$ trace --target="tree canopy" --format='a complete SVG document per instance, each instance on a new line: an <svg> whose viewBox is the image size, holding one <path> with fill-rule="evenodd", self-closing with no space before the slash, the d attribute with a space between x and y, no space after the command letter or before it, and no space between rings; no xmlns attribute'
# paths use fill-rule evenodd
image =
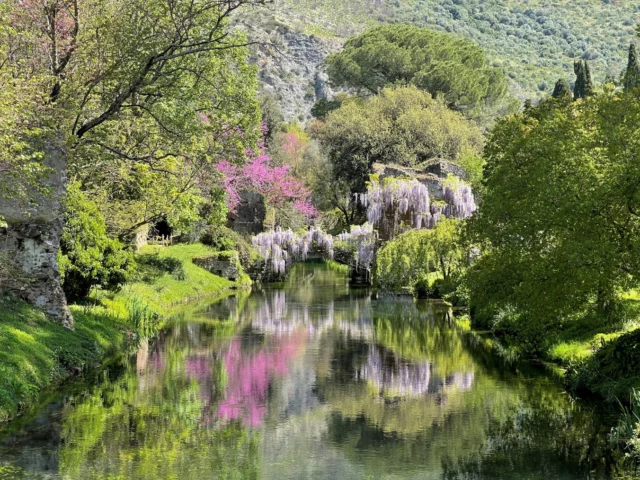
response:
<svg viewBox="0 0 640 480"><path fill-rule="evenodd" d="M470 278L476 311L490 315L495 313L497 305L511 305L530 322L534 319L537 325L552 323L584 311L599 311L606 318L614 310L616 289L636 285L640 268L639 258L640 202L640 172L637 160L640 145L634 132L640 120L640 101L630 95L605 93L574 103L543 102L537 107L500 121L491 135L486 148L485 188L479 210L473 221L473 231L485 247L485 254L474 267Z"/></svg>
<svg viewBox="0 0 640 480"><path fill-rule="evenodd" d="M216 180L215 162L222 157L242 158L241 153L259 138L256 69L248 63L248 42L242 34L230 31L229 18L241 6L263 3L259 0L200 0L193 2L178 0L136 1L102 0L52 1L10 2L7 13L13 28L3 30L8 46L8 61L2 64L2 90L29 89L22 102L30 102L7 127L21 125L34 115L49 131L49 136L40 142L59 141L65 148L69 176L91 197L97 200L110 232L122 237L144 224L168 217L177 226L193 221ZM2 128L3 143L12 143L11 128ZM29 145L36 155L41 149L33 140ZM6 78L15 79L14 86Z"/></svg>
<svg viewBox="0 0 640 480"><path fill-rule="evenodd" d="M378 95L363 101L348 101L327 116L326 122L319 130L319 137L327 150L334 168L333 173L336 178L347 181L353 192L363 191L371 170L372 164L376 162L406 166L416 166L431 159L442 158L456 161L467 152L479 152L483 143L482 133L462 115L447 108L446 104L414 86L386 88Z"/></svg>
<svg viewBox="0 0 640 480"><path fill-rule="evenodd" d="M496 107L507 95L507 81L502 71L490 65L483 50L474 43L448 34L411 26L384 26L374 28L346 42L343 51L332 55L326 61L331 81L338 87L351 88L370 94L377 94L386 86L397 84L404 85L412 84L434 95L442 94L450 107L470 113L477 113L485 107Z"/></svg>

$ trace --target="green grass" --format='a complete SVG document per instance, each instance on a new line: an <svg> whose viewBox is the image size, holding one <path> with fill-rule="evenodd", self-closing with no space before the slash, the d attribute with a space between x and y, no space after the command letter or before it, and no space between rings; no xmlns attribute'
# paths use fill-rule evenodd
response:
<svg viewBox="0 0 640 480"><path fill-rule="evenodd" d="M161 314L169 307L205 296L218 294L233 287L238 284L212 274L192 263L193 258L204 256L215 253L213 249L201 244L189 244L168 247L150 246L144 247L140 250L139 255L152 255L157 254L159 258L169 258L177 260L182 263L183 276L177 276L169 272L143 270L135 281L127 285L117 295L98 292L97 299L111 310L122 314L126 312L128 303L135 297L142 299L154 313ZM240 281L246 285L246 278Z"/></svg>
<svg viewBox="0 0 640 480"><path fill-rule="evenodd" d="M68 330L50 320L40 311L25 303L5 297L0 300L0 376L0 422L6 421L16 415L22 408L35 402L43 388L58 383L72 374L97 364L103 356L111 350L123 347L126 339L126 324L116 317L105 314L96 314L78 307L73 308L76 325L75 331Z"/></svg>
<svg viewBox="0 0 640 480"><path fill-rule="evenodd" d="M556 342L550 348L548 352L548 360L558 363L564 366L589 359L596 352L605 345L617 339L625 333L632 331L639 327L638 320L640 316L640 293L633 291L628 291L620 296L621 307L619 317L616 321L606 322L596 318L580 317L569 323L558 333Z"/></svg>
<svg viewBox="0 0 640 480"><path fill-rule="evenodd" d="M238 285L208 272L192 263L192 258L213 253L211 248L198 244L167 247L144 247L139 255L156 255L160 258L172 258L178 262L167 262L175 267L171 273L142 263L135 279L118 293L98 292L93 296L91 305L74 305L70 306L75 322L75 330L68 330L47 318L40 310L23 302L7 297L0 297L0 422L7 421L34 404L44 390L58 384L70 376L100 364L107 354L124 349L144 330L148 336L159 324L157 320L171 312L172 308L189 300L221 294ZM242 279L240 285L246 284L247 279Z"/></svg>

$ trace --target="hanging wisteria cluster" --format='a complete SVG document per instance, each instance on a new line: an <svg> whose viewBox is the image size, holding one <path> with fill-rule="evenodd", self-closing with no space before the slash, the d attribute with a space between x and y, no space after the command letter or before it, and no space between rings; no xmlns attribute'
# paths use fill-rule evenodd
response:
<svg viewBox="0 0 640 480"><path fill-rule="evenodd" d="M470 186L461 181L449 180L444 184L444 199L447 204L443 212L446 217L451 218L463 219L471 216L477 209L474 196Z"/></svg>
<svg viewBox="0 0 640 480"><path fill-rule="evenodd" d="M367 215L369 223L377 227L383 232L398 233L402 226L406 228L434 228L443 215L449 218L461 219L470 217L477 209L474 196L470 186L458 179L452 177L443 182L443 195L444 203L431 201L427 186L414 179L409 180L397 179L388 179L382 183L374 180L370 183L367 193L356 194L356 201L367 209Z"/></svg>
<svg viewBox="0 0 640 480"><path fill-rule="evenodd" d="M377 236L373 229L373 225L368 222L361 226L351 226L350 232L346 232L339 235L338 240L349 244L355 246L357 255L356 256L357 265L370 271L375 256Z"/></svg>
<svg viewBox="0 0 640 480"><path fill-rule="evenodd" d="M358 195L357 200L367 208L367 215L369 223L373 225L382 225L385 229L390 227L389 222L392 216L394 231L397 227L400 217L409 216L414 226L422 222L424 217L429 215L430 198L427 187L416 180L397 180L393 181L387 181L382 185L376 181L371 182L367 193Z"/></svg>
<svg viewBox="0 0 640 480"><path fill-rule="evenodd" d="M296 234L291 229L285 230L280 228L257 235L252 238L252 243L263 257L270 272L276 275L282 275L291 264L296 261L305 261L314 247L320 249L325 256L332 260L334 254L333 249L333 237L314 226L303 234Z"/></svg>

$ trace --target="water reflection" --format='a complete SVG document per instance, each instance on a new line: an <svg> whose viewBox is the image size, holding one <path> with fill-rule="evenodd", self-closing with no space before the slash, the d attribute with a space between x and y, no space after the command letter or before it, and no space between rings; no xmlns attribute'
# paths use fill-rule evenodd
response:
<svg viewBox="0 0 640 480"><path fill-rule="evenodd" d="M609 448L605 437L614 418L588 404L571 400L546 376L521 366L506 367L477 338L452 324L449 311L436 304L405 299L373 300L367 291L350 291L344 275L319 266L301 265L293 269L287 285L232 297L211 305L197 306L183 315L183 320L166 329L155 342L143 343L136 354L120 367L104 373L93 385L78 386L41 410L36 418L11 425L0 440L0 478L122 479L281 478L299 479L512 478L576 479L614 477L622 462Z"/></svg>

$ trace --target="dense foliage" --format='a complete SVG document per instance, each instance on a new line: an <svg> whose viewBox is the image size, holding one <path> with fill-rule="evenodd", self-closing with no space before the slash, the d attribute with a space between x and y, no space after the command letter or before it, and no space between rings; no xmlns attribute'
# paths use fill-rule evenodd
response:
<svg viewBox="0 0 640 480"><path fill-rule="evenodd" d="M415 87L384 88L380 94L364 101L349 101L328 115L325 123L315 127L317 137L322 141L331 163L331 173L336 184L349 194L365 192L367 179L372 172L372 164L377 163L416 166L433 159L442 158L454 161L479 151L484 143L480 130L458 113L451 110L441 101ZM343 210L351 224L354 220L353 215L349 216L349 208L340 197L334 204Z"/></svg>
<svg viewBox="0 0 640 480"><path fill-rule="evenodd" d="M240 262L244 268L250 267L257 258L257 252L250 242L238 233L224 226L211 226L202 233L200 240L203 244L211 247L219 251L225 251L234 250L238 252Z"/></svg>
<svg viewBox="0 0 640 480"><path fill-rule="evenodd" d="M248 63L246 40L240 33L229 31L229 17L238 7L261 2L257 0L180 2L161 0L150 3L92 0L67 3L59 1L32 0L25 2L9 2L7 15L13 29L3 29L3 48L7 48L7 61L2 63L2 90L21 100L17 116L3 114L2 144L9 143L16 149L14 130L27 121L32 127L21 131L19 141L29 140L27 148L21 146L23 169L38 165L23 162L56 143L66 156L68 173L98 205L110 231L124 239L139 226L165 218L178 229L184 229L197 218L199 208L210 193L215 174L215 161L231 152L238 153L255 144L256 136L242 133L255 131L259 119L255 68ZM31 136L37 134L42 147ZM7 105L8 112L16 111L12 105Z"/></svg>
<svg viewBox="0 0 640 480"><path fill-rule="evenodd" d="M420 296L449 294L454 292L467 265L467 250L462 240L461 221L453 219L443 219L431 230L411 230L386 243L377 253L375 272L376 284L380 289L397 292L410 291Z"/></svg>
<svg viewBox="0 0 640 480"><path fill-rule="evenodd" d="M411 230L384 245L377 253L375 276L377 286L384 290L389 290L399 292L410 291L418 281L428 280L430 259L430 232L426 230Z"/></svg>
<svg viewBox="0 0 640 480"><path fill-rule="evenodd" d="M484 108L493 108L503 100L507 92L507 83L502 71L489 65L483 50L476 44L455 36L426 29L402 25L374 28L357 37L348 40L341 52L331 55L326 61L330 78L336 86L377 95L384 87L392 85L413 85L436 96L442 94L447 104L455 109L477 114Z"/></svg>
<svg viewBox="0 0 640 480"><path fill-rule="evenodd" d="M552 0L540 0L525 2L514 0L417 0L407 1L385 0L352 0L348 2L337 0L278 0L282 7L278 9L279 20L310 34L327 37L339 36L345 38L359 33L371 26L390 23L407 24L434 29L472 40L484 48L492 65L502 69L509 78L512 93L520 98L540 98L551 92L557 78L572 78L574 61L581 58L590 61L596 82L601 82L607 75L618 76L625 66L623 57L633 37L636 18L640 5L635 1L609 1L575 0L564 2Z"/></svg>
<svg viewBox="0 0 640 480"><path fill-rule="evenodd" d="M125 249L119 241L108 237L105 222L98 208L80 189L78 183L70 185L67 191L65 221L59 258L59 264L63 281L63 288L69 301L75 301L87 297L92 287L100 287L107 290L116 290L126 282L133 269L133 254Z"/></svg>
<svg viewBox="0 0 640 480"><path fill-rule="evenodd" d="M480 209L474 221L473 230L486 249L485 254L476 265L472 277L473 306L481 317L494 315L498 306L512 305L525 323L534 322L540 325L556 324L588 309L610 320L616 316L616 291L637 285L640 217L640 191L638 187L638 146L634 132L640 120L640 103L635 95L608 93L574 103L548 101L519 115L501 120L493 132L486 149L485 189Z"/></svg>

